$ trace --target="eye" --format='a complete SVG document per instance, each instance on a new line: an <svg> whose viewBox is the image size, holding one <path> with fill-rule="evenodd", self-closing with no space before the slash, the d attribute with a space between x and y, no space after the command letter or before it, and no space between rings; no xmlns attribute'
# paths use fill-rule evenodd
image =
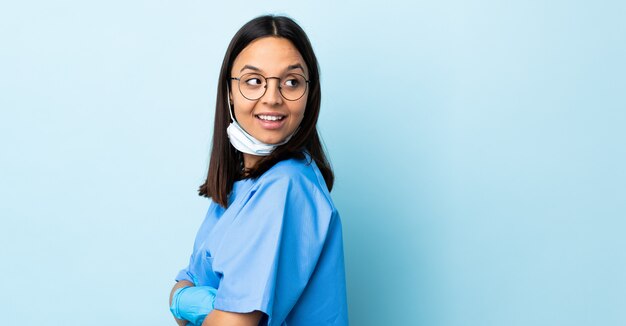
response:
<svg viewBox="0 0 626 326"><path fill-rule="evenodd" d="M285 85L288 87L295 88L299 86L301 82L296 78L290 78L285 80Z"/></svg>
<svg viewBox="0 0 626 326"><path fill-rule="evenodd" d="M247 84L251 86L258 86L262 84L261 79L257 77L251 77L244 80L246 84Z"/></svg>

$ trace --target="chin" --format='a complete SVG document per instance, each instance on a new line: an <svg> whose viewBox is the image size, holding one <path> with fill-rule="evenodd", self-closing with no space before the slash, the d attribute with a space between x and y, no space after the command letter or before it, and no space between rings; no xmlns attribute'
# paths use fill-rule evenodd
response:
<svg viewBox="0 0 626 326"><path fill-rule="evenodd" d="M286 139L286 136L282 135L278 136L269 136L260 138L256 138L259 140L264 143L269 144L276 144L281 142L285 140L283 139Z"/></svg>

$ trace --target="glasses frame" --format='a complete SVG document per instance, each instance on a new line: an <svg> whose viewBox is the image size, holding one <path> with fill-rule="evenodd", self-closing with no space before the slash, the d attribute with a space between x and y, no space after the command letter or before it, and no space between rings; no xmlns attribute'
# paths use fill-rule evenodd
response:
<svg viewBox="0 0 626 326"><path fill-rule="evenodd" d="M278 88L279 92L284 99L288 101L296 101L303 97L307 93L310 80L303 75L298 73L290 73L301 76L305 82L305 89L301 96L295 99L289 99L282 94L281 78L277 77L269 76L271 77L266 77L261 74L257 73L246 73L237 78L238 77L231 77L230 80L236 80L238 81L237 85L240 93L243 97L251 101L256 101L263 97L266 93L269 85L268 80L271 79L278 79ZM259 97L254 99L246 97L243 93L241 89L241 78L247 74L252 74L257 75L263 78L265 82L264 91Z"/></svg>

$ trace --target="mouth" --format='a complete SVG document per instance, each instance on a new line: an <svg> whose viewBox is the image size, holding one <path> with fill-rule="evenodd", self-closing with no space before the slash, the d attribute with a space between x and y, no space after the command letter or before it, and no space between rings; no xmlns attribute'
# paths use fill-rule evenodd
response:
<svg viewBox="0 0 626 326"><path fill-rule="evenodd" d="M255 115L255 117L261 120L266 121L280 121L284 119L286 117L283 115L270 115L258 114L260 115Z"/></svg>
<svg viewBox="0 0 626 326"><path fill-rule="evenodd" d="M267 130L273 130L278 129L282 127L286 120L286 115L274 114L259 114L254 116L259 122L261 127Z"/></svg>

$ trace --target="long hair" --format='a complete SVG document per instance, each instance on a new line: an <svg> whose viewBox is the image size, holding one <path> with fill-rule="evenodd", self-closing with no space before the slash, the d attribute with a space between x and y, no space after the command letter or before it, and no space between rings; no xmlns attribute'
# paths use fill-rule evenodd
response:
<svg viewBox="0 0 626 326"><path fill-rule="evenodd" d="M231 145L226 131L230 121L228 103L229 99L228 88L232 66L235 59L244 48L253 41L259 38L271 36L284 38L290 41L300 53L304 60L309 72L309 84L307 101L303 119L298 130L287 143L275 148L270 155L264 157L249 171L246 177L257 178L278 162L291 158L305 159L304 151L308 152L319 168L325 180L328 190L332 190L334 175L320 140L317 128L317 123L320 109L321 97L318 62L309 39L301 27L293 20L284 16L264 15L250 21L240 28L231 41L228 47L221 67L218 85L211 152L209 166L206 180L199 188L199 195L208 197L225 208L228 206L228 197L235 181L242 179L243 156Z"/></svg>

